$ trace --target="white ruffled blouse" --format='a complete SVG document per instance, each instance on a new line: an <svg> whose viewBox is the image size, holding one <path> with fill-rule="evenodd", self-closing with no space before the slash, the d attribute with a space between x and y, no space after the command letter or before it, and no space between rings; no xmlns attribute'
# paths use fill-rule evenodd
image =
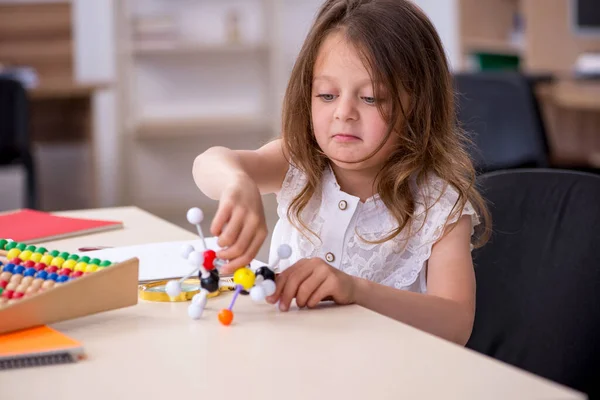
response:
<svg viewBox="0 0 600 400"><path fill-rule="evenodd" d="M399 225L377 194L362 203L359 198L341 191L331 167L324 171L320 190L315 193L302 213L303 221L319 238L308 232L302 234L287 218L287 210L293 199L303 188L307 180L305 173L291 165L277 196L279 220L274 229L270 250L270 263L276 258L278 245L286 243L292 247L292 257L279 263L279 271L283 270L302 258L320 257L334 267L348 274L400 289L423 293L427 291L426 278L426 267L433 246L441 237L446 223L455 223L461 215L471 215L472 229L480 222L473 207L468 202L460 214L449 220L448 219L458 197L456 190L438 177L431 176L425 185L418 187L414 183L415 210L412 228L413 235L406 243L407 228L394 238L380 244L366 243L362 238L372 241L383 238ZM424 221L426 207L430 207L427 217Z"/></svg>

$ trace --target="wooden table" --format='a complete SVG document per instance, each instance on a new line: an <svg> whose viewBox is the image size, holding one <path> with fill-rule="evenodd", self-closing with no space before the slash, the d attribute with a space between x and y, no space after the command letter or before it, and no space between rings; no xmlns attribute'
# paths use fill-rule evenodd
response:
<svg viewBox="0 0 600 400"><path fill-rule="evenodd" d="M600 168L600 129L600 83L593 80L574 80L567 77L558 76L555 81L537 85L536 94L539 99L548 141L550 146L552 164L557 167L585 167Z"/></svg>
<svg viewBox="0 0 600 400"><path fill-rule="evenodd" d="M56 324L57 329L79 340L84 344L88 358L76 364L16 370L0 373L0 386L6 398L25 399L199 399L237 398L242 399L403 399L569 399L586 398L577 393L440 339L357 306L330 307L314 310L293 309L286 313L278 312L273 306L256 304L247 297L241 297L236 304L234 325L222 327L217 320L217 312L229 304L231 293L209 300L203 319L196 322L187 317L187 303L153 303L140 301L136 306ZM61 213L66 215L123 220L125 225L123 230L46 243L45 247L74 252L83 245L129 245L158 241L195 239L196 235L161 220L136 208L110 209Z"/></svg>

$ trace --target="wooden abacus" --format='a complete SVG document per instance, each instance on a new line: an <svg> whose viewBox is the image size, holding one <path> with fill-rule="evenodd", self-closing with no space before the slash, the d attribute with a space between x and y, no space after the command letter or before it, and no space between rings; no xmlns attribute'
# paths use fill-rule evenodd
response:
<svg viewBox="0 0 600 400"><path fill-rule="evenodd" d="M138 278L139 260L135 258L114 264L107 260L92 259L88 257L55 250L51 251L41 247L0 239L0 334L26 328L62 321L138 304Z"/></svg>

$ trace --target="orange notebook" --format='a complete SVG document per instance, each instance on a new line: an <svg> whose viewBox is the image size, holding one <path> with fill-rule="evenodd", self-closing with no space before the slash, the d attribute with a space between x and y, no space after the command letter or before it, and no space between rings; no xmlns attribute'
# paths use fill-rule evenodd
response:
<svg viewBox="0 0 600 400"><path fill-rule="evenodd" d="M14 369L18 368L49 365L77 362L83 355L83 348L81 343L47 326L41 326L33 328L9 333L0 336L0 370Z"/></svg>
<svg viewBox="0 0 600 400"><path fill-rule="evenodd" d="M17 211L0 214L0 238L8 239L27 244L60 239L75 236L122 228L123 224L120 222L63 217L44 212L27 209L22 209Z"/></svg>

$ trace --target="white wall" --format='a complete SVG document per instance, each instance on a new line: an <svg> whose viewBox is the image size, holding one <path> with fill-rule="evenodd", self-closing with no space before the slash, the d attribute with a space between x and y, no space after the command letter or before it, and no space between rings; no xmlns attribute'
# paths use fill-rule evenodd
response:
<svg viewBox="0 0 600 400"><path fill-rule="evenodd" d="M73 0L73 27L75 56L74 63L75 80L80 83L114 83L116 79L116 63L114 13L114 0L91 1L87 0ZM119 201L120 175L120 136L118 131L115 89L110 88L97 91L92 100L92 110L94 140L95 144L93 158L96 164L95 178L98 192L95 206L103 207L117 205Z"/></svg>
<svg viewBox="0 0 600 400"><path fill-rule="evenodd" d="M415 3L426 13L436 28L446 50L451 69L459 68L460 63L459 31L458 10L458 0L411 0Z"/></svg>

